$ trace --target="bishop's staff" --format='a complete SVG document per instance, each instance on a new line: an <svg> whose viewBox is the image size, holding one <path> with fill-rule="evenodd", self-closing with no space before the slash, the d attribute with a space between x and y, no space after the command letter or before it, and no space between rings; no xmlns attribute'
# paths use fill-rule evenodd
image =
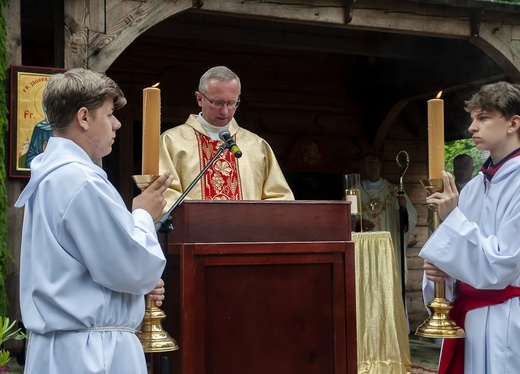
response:
<svg viewBox="0 0 520 374"><path fill-rule="evenodd" d="M406 207L399 204L399 224L400 244L401 256L400 254L401 284L402 295L403 301L403 305L406 305L405 296L405 268L406 260L405 229L408 223L408 213ZM409 166L410 161L408 153L404 150L402 150L397 153L396 157L396 161L400 168L400 174L398 192L398 197L403 198L405 194L404 187L404 176Z"/></svg>

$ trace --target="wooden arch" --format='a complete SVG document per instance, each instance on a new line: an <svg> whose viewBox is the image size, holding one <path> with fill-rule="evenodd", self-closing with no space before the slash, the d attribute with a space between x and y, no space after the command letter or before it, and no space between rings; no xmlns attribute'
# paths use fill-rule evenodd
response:
<svg viewBox="0 0 520 374"><path fill-rule="evenodd" d="M462 39L468 39L496 61L513 81L520 81L520 26L516 24L496 23L481 21L474 16L468 17L451 16L447 13L440 13L434 17L405 9L396 9L392 11L364 8L363 1L356 2L340 0L332 0L324 7L313 5L311 0L306 7L303 0L297 4L275 5L269 2L245 2L238 0L217 1L207 0L149 0L145 1L125 0L116 0L108 2L101 0L82 0L75 2L65 2L65 67L85 67L99 71L105 71L127 46L137 37L151 27L176 14L192 8L199 8L210 12L233 13L247 17L263 17L298 22L326 23L332 26L378 31Z"/></svg>
<svg viewBox="0 0 520 374"><path fill-rule="evenodd" d="M160 0L134 1L80 0L82 1L65 1L65 43L64 64L66 68L82 67L101 72L106 71L113 62L121 53L130 44L141 34L153 26L169 17L178 13L197 6L198 1L188 0Z"/></svg>

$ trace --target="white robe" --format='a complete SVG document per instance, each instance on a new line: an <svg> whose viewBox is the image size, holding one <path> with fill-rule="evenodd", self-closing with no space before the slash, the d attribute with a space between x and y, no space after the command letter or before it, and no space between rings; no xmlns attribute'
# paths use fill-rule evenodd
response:
<svg viewBox="0 0 520 374"><path fill-rule="evenodd" d="M80 331L91 328L120 328L137 329L144 315L144 295L153 290L160 278L165 265L165 258L158 242L153 220L149 213L141 209L129 212L118 192L108 180L105 172L93 163L82 149L69 139L51 137L45 152L35 158L31 165L31 179L16 203L16 208L25 205L21 254L20 293L22 320L30 334L25 369L26 373L70 374L97 373L126 374L147 372L145 359L141 344L134 333L123 331Z"/></svg>
<svg viewBox="0 0 520 374"><path fill-rule="evenodd" d="M435 231L424 246L419 255L451 276L446 285L446 297L452 299L453 279L458 279L478 289L503 289L509 285L520 286L520 174L520 156L506 162L494 176L491 182L485 180L481 172L462 189L458 205ZM478 374L520 373L520 298L514 298L501 304L475 309L467 313L465 323L465 373ZM433 297L433 283L424 278L423 285L424 299L427 304Z"/></svg>

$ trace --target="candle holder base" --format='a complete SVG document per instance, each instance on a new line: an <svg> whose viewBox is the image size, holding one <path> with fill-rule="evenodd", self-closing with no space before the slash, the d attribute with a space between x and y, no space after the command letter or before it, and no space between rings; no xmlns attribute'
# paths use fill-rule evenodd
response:
<svg viewBox="0 0 520 374"><path fill-rule="evenodd" d="M137 334L145 353L164 352L174 351L180 349L177 343L163 328L161 322L167 315L160 309L156 307L150 299L147 299L145 314L140 330Z"/></svg>
<svg viewBox="0 0 520 374"><path fill-rule="evenodd" d="M451 302L444 298L433 298L427 305L431 312L430 317L421 324L416 330L415 334L419 336L431 338L465 338L465 331L457 325L449 316L449 312L452 308Z"/></svg>
<svg viewBox="0 0 520 374"><path fill-rule="evenodd" d="M164 330L163 330L161 322L167 315L159 308L155 306L154 302L150 299L146 297L146 306L145 313L140 330L137 335L142 345L144 352L149 353L174 351L179 349L177 342ZM134 175L133 180L141 191L145 189L159 177L159 175Z"/></svg>

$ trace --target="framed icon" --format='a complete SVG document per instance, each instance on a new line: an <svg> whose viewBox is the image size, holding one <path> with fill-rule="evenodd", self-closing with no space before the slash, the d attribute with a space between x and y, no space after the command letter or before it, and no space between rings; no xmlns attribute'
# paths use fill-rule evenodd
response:
<svg viewBox="0 0 520 374"><path fill-rule="evenodd" d="M52 133L42 105L42 91L51 75L65 71L65 69L25 66L12 66L11 67L11 85L10 96L11 100L10 119L10 154L9 177L30 177L30 164L34 157L43 152Z"/></svg>

